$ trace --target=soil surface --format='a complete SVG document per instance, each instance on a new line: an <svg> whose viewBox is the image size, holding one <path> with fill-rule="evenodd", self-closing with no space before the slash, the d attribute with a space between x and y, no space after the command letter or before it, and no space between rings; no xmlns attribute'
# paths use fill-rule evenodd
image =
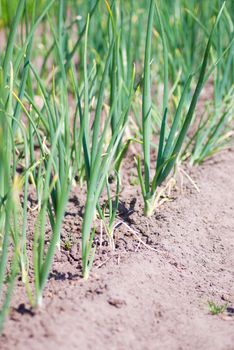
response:
<svg viewBox="0 0 234 350"><path fill-rule="evenodd" d="M172 192L171 201L163 204L152 218L146 220L142 215L142 203L138 186L125 185L121 197L122 201L115 231L115 252L110 250L105 239L99 233L97 240L97 253L94 267L88 281L82 280L80 266L80 230L82 210L78 192L70 199L62 234L62 238L64 245L56 255L52 273L46 288L43 307L37 311L32 311L27 303L20 280L12 302L12 306L0 344L0 350L53 350L84 350L88 349L117 350L156 350L184 350L188 349L211 350L234 350L234 151L227 151L220 154L200 167L186 170L199 187L200 193L183 173L183 187L177 180L177 189ZM212 315L208 305L209 301L221 306L225 306L225 310L217 315ZM129 169L125 169L134 183L134 174L129 163ZM64 243L71 237L71 247Z"/></svg>

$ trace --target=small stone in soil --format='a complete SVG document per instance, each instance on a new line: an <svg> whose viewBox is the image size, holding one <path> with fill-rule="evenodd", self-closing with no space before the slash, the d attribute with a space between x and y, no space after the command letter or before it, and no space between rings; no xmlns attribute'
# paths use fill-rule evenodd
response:
<svg viewBox="0 0 234 350"><path fill-rule="evenodd" d="M110 305L116 307L116 308L120 308L125 305L126 305L126 301L122 299L114 298L111 297L107 300Z"/></svg>

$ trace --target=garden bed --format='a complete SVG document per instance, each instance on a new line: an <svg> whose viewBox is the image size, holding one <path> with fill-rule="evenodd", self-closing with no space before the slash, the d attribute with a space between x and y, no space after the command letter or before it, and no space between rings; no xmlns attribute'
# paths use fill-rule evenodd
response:
<svg viewBox="0 0 234 350"><path fill-rule="evenodd" d="M182 189L179 179L171 197L172 201L163 204L163 210L159 209L152 218L147 219L142 215L143 205L138 186L126 185L121 195L121 208L118 219L119 225L115 230L116 248L113 252L106 246L104 237L101 247L97 245L95 264L88 281L82 280L79 242L82 210L82 202L74 189L66 212L62 235L62 243L61 250L56 252L53 270L45 290L43 306L37 310L30 309L20 281L14 293L11 310L0 341L0 350L89 349L111 349L115 350L128 349L179 349L230 350L234 348L234 234L234 204L233 200L234 192L234 152L229 150L206 162L203 166L186 170L197 185L200 192L184 177ZM218 315L212 315L208 302L214 303L214 311ZM66 246L70 236L74 237L70 247ZM129 176L129 169L125 169L123 179ZM223 307L220 311L218 306Z"/></svg>

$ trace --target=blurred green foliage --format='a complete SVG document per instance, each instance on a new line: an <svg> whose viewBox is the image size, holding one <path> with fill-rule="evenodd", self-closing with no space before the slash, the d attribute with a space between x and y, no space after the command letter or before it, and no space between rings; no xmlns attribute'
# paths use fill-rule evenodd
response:
<svg viewBox="0 0 234 350"><path fill-rule="evenodd" d="M2 27L10 25L13 19L16 12L17 7L18 3L18 0L0 0L0 27ZM31 12L32 10L32 6L35 0L27 0L26 2L28 7L28 11ZM45 1L46 0L37 0L38 2L38 8L40 11L40 9Z"/></svg>

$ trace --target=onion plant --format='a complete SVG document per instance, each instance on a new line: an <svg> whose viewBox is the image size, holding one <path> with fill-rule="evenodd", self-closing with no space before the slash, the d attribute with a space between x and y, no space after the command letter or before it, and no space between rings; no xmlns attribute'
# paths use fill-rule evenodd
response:
<svg viewBox="0 0 234 350"><path fill-rule="evenodd" d="M22 49L20 48L15 58L14 52L17 35L17 29L21 19L24 9L26 9L26 15L30 16L24 0L18 2L15 16L11 26L5 54L3 59L1 73L1 108L0 112L1 148L0 194L1 198L0 219L0 229L2 241L2 246L0 266L0 289L2 290L5 280L6 266L10 265L9 282L7 291L1 314L1 320L3 320L8 308L15 277L20 272L31 302L32 300L28 282L28 262L26 249L27 237L26 233L27 227L27 207L28 187L29 177L33 168L35 167L33 163L30 164L28 137L24 126L20 121L20 111L22 107L26 115L29 115L21 100L24 95L29 71L28 66L32 45L33 36L38 25L53 3L53 0L45 1L45 7L35 23L35 12L37 1L34 2L31 21L27 16L27 36ZM25 169L21 176L17 175L16 168L19 163L20 155L18 160L16 154L21 154L18 149L15 139L15 134L16 130L20 132L22 138L23 152L23 159L20 160ZM10 242L12 242L12 257L10 262L7 257ZM18 197L23 187L23 201L22 208ZM26 52L24 66L20 75L20 66L23 61L25 50ZM33 128L36 135L40 138L34 123ZM18 83L18 95L14 92ZM16 78L20 76L19 82ZM28 27L30 21L31 28ZM31 136L29 138L31 142Z"/></svg>
<svg viewBox="0 0 234 350"><path fill-rule="evenodd" d="M13 61L13 51L16 39L17 29L24 9L25 1L21 0L18 4L13 22L11 28L8 40L5 54L1 63L1 70L0 89L1 93L0 106L0 189L0 249L0 302L3 302L0 317L0 328L1 328L7 311L15 278L17 273L16 260L17 251L22 251L19 246L19 237L15 230L17 226L17 204L15 203L17 199L17 188L11 183L16 183L16 159L14 153L14 140L10 126L13 118L13 100L12 93L14 85L14 77L12 61ZM3 301L3 291L6 280L7 266L9 263L12 267L9 274L9 281L5 296L5 301ZM9 256L9 246L12 239L14 243L11 263Z"/></svg>
<svg viewBox="0 0 234 350"><path fill-rule="evenodd" d="M233 127L234 129L234 120L233 116L234 112L233 95L233 90L232 88L222 102L222 106L218 109L214 108L212 105L208 105L200 120L199 124L196 130L193 135L189 140L183 152L182 159L190 158L191 165L200 164L208 158L212 156L216 153L220 151L229 145L234 136Z"/></svg>
<svg viewBox="0 0 234 350"><path fill-rule="evenodd" d="M213 56L216 56L217 64L215 65L214 76L214 98L209 103L199 122L198 126L194 134L189 140L183 153L183 157L190 157L191 164L197 164L201 163L207 158L219 151L227 145L233 137L233 119L234 105L233 98L234 80L233 76L234 58L234 23L226 8L225 7L223 15L217 26L216 34L214 38L215 47L213 51Z"/></svg>
<svg viewBox="0 0 234 350"><path fill-rule="evenodd" d="M115 171L115 176L113 176L113 179L117 178L116 179L116 188L114 192L114 194L112 194L112 190L110 185L110 181L111 175L110 177L106 179L106 185L107 199L101 207L98 207L98 212L103 223L105 231L108 237L111 246L113 250L115 249L114 238L114 226L116 217L118 213L119 200L121 183L120 176L120 174Z"/></svg>
<svg viewBox="0 0 234 350"><path fill-rule="evenodd" d="M16 40L17 30L24 8L25 1L21 0L18 4L13 22L11 28L8 40L5 54L1 63L1 71L0 88L1 92L0 107L0 201L0 300L1 304L0 321L0 329L2 329L3 321L8 310L15 279L21 268L23 281L26 282L26 254L25 250L26 244L27 197L27 184L24 188L24 204L22 210L19 199L19 194L21 182L16 172L16 167L17 161L15 153L15 145L13 132L11 125L14 118L14 114L13 91L15 82L13 64L13 52ZM24 137L25 165L28 166L28 159L26 147L27 140ZM11 243L13 249L9 255L9 249ZM3 291L5 291L5 297L3 297Z"/></svg>
<svg viewBox="0 0 234 350"><path fill-rule="evenodd" d="M208 40L201 67L197 84L190 103L189 108L185 116L181 115L182 108L192 79L193 74L190 74L185 85L168 135L165 135L168 108L167 107L167 59L168 55L166 42L164 34L164 30L159 9L156 1L150 0L145 52L144 73L144 83L142 99L142 118L143 140L144 166L144 178L142 174L140 159L138 157L138 171L144 202L144 212L146 216L152 215L157 205L158 197L158 188L167 178L175 164L186 136L188 130L191 123L195 108L205 80L206 69L213 37L213 34L224 8L224 3L220 10ZM159 21L163 43L165 60L164 79L164 87L163 114L159 140L158 149L158 154L153 177L151 181L150 167L151 165L151 119L152 111L151 88L151 55L152 35L155 7ZM178 129L181 118L183 118L182 126Z"/></svg>
<svg viewBox="0 0 234 350"><path fill-rule="evenodd" d="M96 227L92 227L93 221L95 217L99 199L105 184L106 178L111 165L120 140L121 140L128 118L128 114L131 102L133 90L134 74L128 83L129 98L126 104L122 109L115 129L107 145L105 145L108 129L120 95L120 91L117 91L114 101L111 97L107 116L102 116L103 112L104 96L108 74L116 38L114 37L109 47L107 56L98 94L94 118L92 135L88 127L90 117L89 113L88 96L89 85L86 77L85 82L84 108L81 114L81 126L84 131L83 145L85 157L87 184L87 196L83 221L82 230L82 256L83 272L84 278L88 277L93 261L95 249L92 245ZM84 67L87 77L87 47L88 39L89 17L87 21L85 40L84 59ZM104 124L102 129L101 127L103 118Z"/></svg>
<svg viewBox="0 0 234 350"><path fill-rule="evenodd" d="M43 167L39 170L44 172L43 190L40 194L41 182L36 180L38 189L37 191L40 195L40 202L38 218L35 229L34 242L34 263L36 298L36 303L40 305L42 301L42 293L47 281L52 265L56 247L60 248L60 232L68 197L74 176L76 171L73 163L72 150L74 149L71 138L70 121L70 113L68 99L68 93L67 78L64 66L64 55L63 51L64 43L64 36L63 28L65 16L65 2L61 1L58 10L58 32L56 32L55 26L49 18L52 33L54 37L57 61L61 74L61 78L55 84L55 78L53 81L52 92L50 96L43 82L32 65L31 68L33 75L37 81L44 104L41 112L37 107L35 103L31 100L33 108L39 115L41 122L46 127L50 146L45 148L40 141L40 146L41 156L43 160ZM46 219L48 215L52 232L49 245L45 250L45 235ZM47 117L45 120L44 112Z"/></svg>

